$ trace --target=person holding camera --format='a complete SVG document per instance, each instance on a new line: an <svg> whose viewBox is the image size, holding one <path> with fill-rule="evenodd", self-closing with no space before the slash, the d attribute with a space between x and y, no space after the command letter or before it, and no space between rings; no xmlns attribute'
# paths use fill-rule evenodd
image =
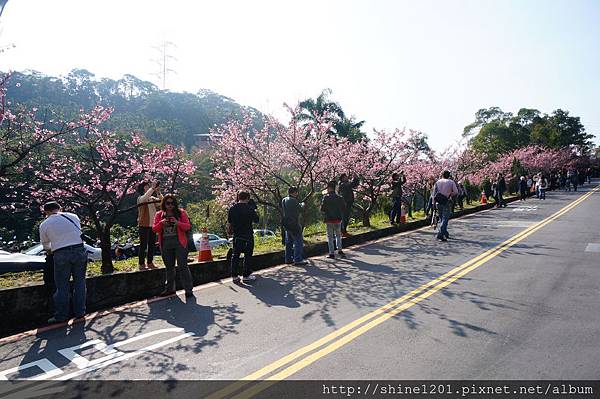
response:
<svg viewBox="0 0 600 399"><path fill-rule="evenodd" d="M43 247L51 256L54 264L54 281L56 289L53 296L55 313L53 317L49 319L48 323L65 322L69 317L69 303L72 295L73 307L75 317L80 318L85 315L86 307L86 282L87 256L82 238L80 219L76 214L61 211L61 207L56 201L46 203L42 208L47 218L39 227L40 240ZM73 293L71 293L70 279L73 275Z"/></svg>
<svg viewBox="0 0 600 399"><path fill-rule="evenodd" d="M138 254L139 266L139 270L154 269L156 268L153 262L156 240L156 235L152 229L153 223L157 210L157 204L161 202L162 196L160 193L160 186L159 182L147 183L149 182L142 182L137 186L137 190L140 195L137 200L138 214L138 228L140 244Z"/></svg>
<svg viewBox="0 0 600 399"><path fill-rule="evenodd" d="M172 194L166 194L161 201L161 210L156 213L153 225L153 231L158 234L158 240L161 251L161 255L166 268L166 285L165 289L159 296L168 296L175 293L176 289L176 271L175 266L177 263L177 269L179 276L182 280L186 297L193 297L193 282L191 273L187 264L188 248L188 233L191 228L189 219L184 209L179 208L176 197Z"/></svg>
<svg viewBox="0 0 600 399"><path fill-rule="evenodd" d="M282 208L283 214L282 225L285 232L285 263L297 266L302 266L308 264L303 258L303 243L302 226L300 223L300 215L305 204L298 201L299 191L297 187L290 187L288 190L288 196L282 200Z"/></svg>
<svg viewBox="0 0 600 399"><path fill-rule="evenodd" d="M348 237L349 235L347 229L351 215L354 201L355 200L354 191L360 184L360 180L358 176L354 175L352 182L346 173L342 173L340 177L338 188L338 194L343 198L345 202L344 213L342 220L341 227L342 237Z"/></svg>
<svg viewBox="0 0 600 399"><path fill-rule="evenodd" d="M243 276L243 282L247 283L255 281L256 277L252 273L251 264L254 246L254 237L252 223L259 223L259 217L256 204L250 197L249 193L244 191L240 191L237 197L237 201L228 211L227 229L229 234L233 235L233 247L231 261L231 275L235 283L240 282L240 274ZM239 268L240 254L244 254L244 269L241 274Z"/></svg>
<svg viewBox="0 0 600 399"><path fill-rule="evenodd" d="M392 200L392 208L390 214L390 224L400 224L401 222L402 191L402 187L406 182L406 178L403 170L399 173L392 173L392 180L391 184L392 194L391 193Z"/></svg>

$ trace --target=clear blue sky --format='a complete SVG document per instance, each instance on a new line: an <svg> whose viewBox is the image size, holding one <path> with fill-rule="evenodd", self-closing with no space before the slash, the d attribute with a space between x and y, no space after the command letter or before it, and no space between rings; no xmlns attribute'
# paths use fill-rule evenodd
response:
<svg viewBox="0 0 600 399"><path fill-rule="evenodd" d="M169 51L176 59L170 65L177 73L168 77L167 86L172 90L195 92L201 88L207 88L279 116L283 115L281 104L315 96L325 87L333 89L333 99L339 101L347 112L367 121L369 127L390 128L405 126L427 132L435 149L442 149L459 139L463 127L473 120L473 114L480 108L492 106L515 112L521 107L535 108L548 113L560 107L580 117L589 132L600 137L600 0L493 1L307 0L300 1L234 0L215 1L91 0L9 0L0 21L0 45L16 44L16 48L0 53L0 69L33 69L49 74L65 74L73 68L86 68L100 77L118 78L126 72L159 83L152 73L157 69L152 60L159 54L151 47L166 39L177 45Z"/></svg>

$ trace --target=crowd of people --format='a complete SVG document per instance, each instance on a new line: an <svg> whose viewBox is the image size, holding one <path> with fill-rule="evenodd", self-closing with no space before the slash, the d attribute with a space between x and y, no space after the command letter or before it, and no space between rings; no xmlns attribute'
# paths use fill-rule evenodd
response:
<svg viewBox="0 0 600 399"><path fill-rule="evenodd" d="M188 253L195 248L193 241L190 220L185 210L180 207L174 194L161 194L159 182L143 182L138 187L138 226L140 246L138 256L140 270L156 269L153 259L157 241L165 268L165 286L160 296L174 295L176 288L176 275L180 278L187 298L193 296L193 280L188 265ZM39 226L40 240L53 266L53 296L55 312L49 323L66 321L70 315L70 299L75 318L85 315L87 255L83 244L80 218L73 213L63 212L59 203L51 200L42 207L47 218ZM256 204L248 191L239 191L234 204L227 211L227 234L233 237L230 264L231 277L235 283L250 283L256 280L253 270L254 233L252 224L260 222ZM349 237L348 228L354 200L354 190L360 185L360 179L354 175L352 179L346 174L342 174L338 181L332 181L327 184L320 208L326 228L329 259L345 258L342 237ZM465 200L470 205L471 198L462 181L455 182L449 170L444 170L437 181L430 181L430 198L425 207L425 215L436 220L438 241L449 240L448 222L456 206L463 210ZM285 246L285 263L301 266L308 264L303 255L304 238L301 218L305 205L300 199L298 187L289 187L287 196L281 201L282 218L281 223ZM561 189L569 191L576 190L586 179L591 183L591 169L585 172L567 171L552 174L548 177L541 173L533 176L521 176L517 183L521 202L534 193L539 199L544 200L547 190ZM392 174L389 184L391 205L389 220L391 225L400 223L403 210L403 187L407 180L404 171ZM492 182L492 191L496 207L506 207L505 194L507 190L507 181L500 172ZM73 291L69 284L73 277Z"/></svg>

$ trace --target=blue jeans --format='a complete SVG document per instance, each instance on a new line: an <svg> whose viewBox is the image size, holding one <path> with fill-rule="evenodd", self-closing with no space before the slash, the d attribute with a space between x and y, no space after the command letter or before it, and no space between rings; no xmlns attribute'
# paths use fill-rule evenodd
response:
<svg viewBox="0 0 600 399"><path fill-rule="evenodd" d="M326 231L328 243L329 254L333 254L336 247L338 251L342 251L342 244L341 227L341 223L326 223Z"/></svg>
<svg viewBox="0 0 600 399"><path fill-rule="evenodd" d="M60 250L53 254L54 264L54 278L56 286L56 290L53 296L54 301L55 313L54 317L58 320L63 321L68 319L70 315L69 306L71 295L70 277L73 276L73 310L76 317L80 317L85 314L86 306L86 280L87 256L85 248L79 248Z"/></svg>
<svg viewBox="0 0 600 399"><path fill-rule="evenodd" d="M443 205L438 204L438 212L440 220L440 226L438 231L437 238L441 238L445 237L449 235L447 229L448 223L451 213L451 206L449 202Z"/></svg>
<svg viewBox="0 0 600 399"><path fill-rule="evenodd" d="M400 223L401 213L402 198L400 197L393 197L393 201L392 208L390 214L390 222L395 223Z"/></svg>
<svg viewBox="0 0 600 399"><path fill-rule="evenodd" d="M294 233L286 230L285 256L286 263L295 262L301 262L303 259L303 239L301 231Z"/></svg>

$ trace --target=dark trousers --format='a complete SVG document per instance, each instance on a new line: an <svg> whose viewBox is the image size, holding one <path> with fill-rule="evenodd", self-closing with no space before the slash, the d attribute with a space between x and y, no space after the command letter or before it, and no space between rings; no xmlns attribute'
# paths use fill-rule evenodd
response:
<svg viewBox="0 0 600 399"><path fill-rule="evenodd" d="M175 291L176 287L176 275L178 274L182 281L186 293L191 293L193 289L193 279L187 263L188 250L179 244L176 248L161 248L161 254L166 270L166 291ZM176 273L175 264L177 264L177 271Z"/></svg>
<svg viewBox="0 0 600 399"><path fill-rule="evenodd" d="M504 202L503 195L503 191L498 190L497 193L497 202L496 206L499 207L506 206L506 204Z"/></svg>
<svg viewBox="0 0 600 399"><path fill-rule="evenodd" d="M465 209L464 208L464 202L465 196L463 195L459 195L457 198L456 205L458 205L461 210Z"/></svg>
<svg viewBox="0 0 600 399"><path fill-rule="evenodd" d="M400 197L393 197L393 201L392 208L390 214L390 222L395 223L400 223L401 212L402 198Z"/></svg>
<svg viewBox="0 0 600 399"><path fill-rule="evenodd" d="M242 274L244 278L250 276L252 272L251 264L253 253L254 246L254 242L253 238L249 238L233 237L233 248L231 262L231 273L232 277L236 277ZM239 265L240 261L240 255L244 253L243 267L243 271L241 274Z"/></svg>
<svg viewBox="0 0 600 399"><path fill-rule="evenodd" d="M156 235L153 231L151 227L145 227L139 226L139 234L140 244L138 256L140 265L153 263L154 251L155 251Z"/></svg>
<svg viewBox="0 0 600 399"><path fill-rule="evenodd" d="M85 314L86 308L86 279L87 255L84 247L76 248L60 250L53 253L54 267L54 277L56 288L53 296L55 312L54 317L58 320L63 321L68 319L70 314L69 308L70 300L72 299L73 310L76 317L81 317ZM73 278L73 290L71 296L71 286L70 281L71 275Z"/></svg>
<svg viewBox="0 0 600 399"><path fill-rule="evenodd" d="M527 190L525 189L521 189L520 192L520 198L521 200L525 200L527 196Z"/></svg>
<svg viewBox="0 0 600 399"><path fill-rule="evenodd" d="M347 233L347 229L351 215L353 203L355 201L347 201L346 204L345 210L343 216L341 227L342 234L343 233Z"/></svg>

